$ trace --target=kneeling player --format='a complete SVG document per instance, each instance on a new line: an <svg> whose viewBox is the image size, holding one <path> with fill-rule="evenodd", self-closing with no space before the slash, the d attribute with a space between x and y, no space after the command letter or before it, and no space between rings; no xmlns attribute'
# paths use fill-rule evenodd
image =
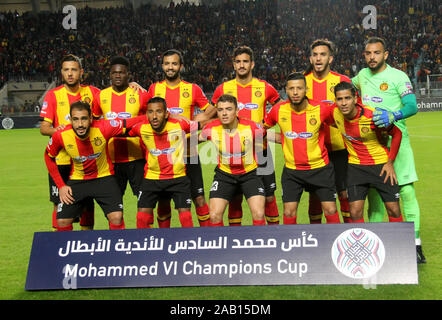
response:
<svg viewBox="0 0 442 320"><path fill-rule="evenodd" d="M125 134L126 127L130 127L141 119L135 118L128 120L92 121L91 108L87 102L78 101L71 104L70 110L71 124L56 132L51 138L46 149L45 156L46 165L51 176L59 189L60 202L57 214L57 231L72 231L72 222L82 214L82 200L89 198L95 199L102 209L108 220L110 229L124 229L123 211L121 194L113 174L113 167L108 152L107 143L110 138L119 135ZM55 157L63 148L72 160L73 166L69 181L65 183L57 169Z"/></svg>
<svg viewBox="0 0 442 320"><path fill-rule="evenodd" d="M374 187L380 194L387 210L390 222L402 221L402 217L399 202L399 189L393 164L401 143L402 133L396 126L392 125L385 129L374 127L373 118L374 108L358 104L354 88L350 83L342 82L335 86L336 106L332 111L333 116L336 125L345 138L345 142L349 153L349 162L347 174L348 195L352 222L364 222L363 216L365 199L367 195L369 187ZM386 133L392 136L390 151L385 147L384 142Z"/></svg>
<svg viewBox="0 0 442 320"><path fill-rule="evenodd" d="M210 222L209 226L223 226L223 215L228 203L240 192L245 196L251 212L254 225L265 225L265 191L262 179L255 173L258 166L258 156L262 151L262 145L265 131L261 126L250 120L238 117L238 105L235 97L226 94L219 97L216 107L218 119L211 122L204 127L199 137L200 141L212 140L218 150L218 165L215 170L215 174L209 197Z"/></svg>
<svg viewBox="0 0 442 320"><path fill-rule="evenodd" d="M141 186L138 199L137 228L150 228L154 221L153 211L159 199L173 199L179 214L179 219L183 227L194 227L191 213L191 201L190 182L186 175L186 167L184 159L186 149L185 142L187 133L191 133L191 125L192 131L197 131L197 123L170 118L167 109L166 100L160 97L153 97L148 101L146 116L143 121L135 126L130 132L130 136L141 136L146 161L144 179Z"/></svg>

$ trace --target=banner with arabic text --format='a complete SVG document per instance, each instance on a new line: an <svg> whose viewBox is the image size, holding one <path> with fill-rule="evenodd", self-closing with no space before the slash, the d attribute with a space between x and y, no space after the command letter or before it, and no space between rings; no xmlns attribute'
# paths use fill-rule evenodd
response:
<svg viewBox="0 0 442 320"><path fill-rule="evenodd" d="M192 286L338 284L418 284L413 223L398 223L293 225L156 229L142 229L59 232L35 232L31 253L25 290L36 290L91 288Z"/></svg>

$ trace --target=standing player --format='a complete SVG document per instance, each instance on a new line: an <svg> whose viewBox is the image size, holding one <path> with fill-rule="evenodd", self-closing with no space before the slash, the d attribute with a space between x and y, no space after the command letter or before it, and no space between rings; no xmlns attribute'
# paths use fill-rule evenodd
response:
<svg viewBox="0 0 442 320"><path fill-rule="evenodd" d="M232 95L237 99L239 111L238 116L259 123L261 123L267 113L266 110L267 102L273 105L280 100L279 94L274 87L265 81L255 78L252 73L255 65L254 56L252 49L246 46L240 46L235 49L233 53L233 66L236 75L234 79L223 83L216 88L212 98L212 102L215 106L220 95L227 94ZM275 174L270 149L265 149L264 155L267 159L267 163L260 164L260 169L268 171L266 174L261 175L265 187L266 197L265 211L266 219L268 224L279 224L279 214L274 193L276 189L276 185ZM230 225L241 225L242 215L242 194L238 194L229 205L229 211L228 213Z"/></svg>
<svg viewBox="0 0 442 320"><path fill-rule="evenodd" d="M400 148L394 164L400 190L400 196L402 200L405 220L414 222L417 257L418 264L427 262L422 251L420 235L420 210L413 183L418 180L415 168L413 153L409 139L405 119L417 113L417 104L410 79L405 73L390 66L386 63L388 53L384 39L376 37L372 37L366 41L364 55L368 68L364 68L352 80L355 87L361 91L362 102L376 109L373 120L377 126L386 127L394 123L402 132L402 139ZM370 222L383 221L384 210L380 196L372 190L368 194Z"/></svg>
<svg viewBox="0 0 442 320"><path fill-rule="evenodd" d="M70 111L71 125L67 125L64 129L56 131L52 136L47 146L45 154L45 161L49 172L59 191L60 201L57 212L57 231L72 231L72 221L81 214L82 202L85 198L95 199L102 209L108 220L110 229L124 229L122 197L117 183L113 175L113 166L110 160L107 145L108 140L113 136L125 134L126 126L130 127L142 119L114 120L107 121L105 120L92 122L92 113L89 103L82 101L78 101L71 104ZM58 170L55 159L61 150L64 150L72 162L72 171L68 181L64 181Z"/></svg>
<svg viewBox="0 0 442 320"><path fill-rule="evenodd" d="M92 86L81 85L80 80L84 72L81 61L77 56L71 55L66 55L61 62L61 72L63 83L64 84L49 91L46 95L43 103L40 115L41 121L40 134L51 137L56 131L64 129L70 122L70 105L76 101L84 101L92 105L95 104L96 98L100 90ZM81 218L80 223L82 230L88 230L93 229L94 221L94 204L92 199L85 199L84 206L84 212ZM71 169L71 159L63 149L56 158L58 169L64 181L68 180ZM53 208L52 219L53 230L57 230L57 207L59 203L59 189L49 174L50 200L54 204Z"/></svg>
<svg viewBox="0 0 442 320"><path fill-rule="evenodd" d="M111 59L110 66L110 77L112 86L102 90L98 96L97 103L93 111L93 116L98 117L103 116L106 120L119 119L128 119L145 114L147 103L147 92L145 91L138 93L129 88L129 60L124 57L118 56ZM108 144L110 157L114 167L115 176L123 197L129 181L134 196L138 196L139 188L143 178L145 162L143 152L140 145L140 137L116 137L110 139Z"/></svg>
<svg viewBox="0 0 442 320"><path fill-rule="evenodd" d="M199 86L182 80L180 74L184 67L184 63L182 53L176 50L172 49L165 52L162 57L162 67L165 77L163 81L152 84L148 91L148 99L159 96L165 99L168 107L168 111L172 114L184 116L190 120L194 119L195 106L204 112L197 117L202 121L212 118L215 114L215 109L209 102L205 95ZM196 148L197 144L189 150L187 161L187 176L190 177L192 198L195 205L197 215L200 226L207 226L209 219L209 209L204 196L204 187L201 164ZM170 204L170 200L164 199L160 199L158 206L158 222L161 227L169 227L171 211Z"/></svg>
<svg viewBox="0 0 442 320"><path fill-rule="evenodd" d="M342 81L351 82L349 78L344 75L331 71L330 66L333 61L335 49L333 43L324 39L318 39L313 42L310 47L310 60L312 71L305 75L307 83L307 98L313 100L331 104L335 101L333 87ZM348 200L346 188L346 177L348 154L341 133L335 127L324 125L325 143L329 154L329 158L334 168L337 189L341 212L344 222L350 222L350 216ZM321 223L322 215L321 204L316 194L310 192L309 205L309 215L311 223Z"/></svg>
<svg viewBox="0 0 442 320"><path fill-rule="evenodd" d="M190 181L186 175L186 165L184 160L186 152L186 134L190 133L191 126L198 123L170 118L165 99L158 96L148 100L146 116L143 121L135 126L130 132L130 136L141 137L144 147L146 163L144 177L138 198L137 228L150 228L153 223L153 211L159 199L168 199L172 198L179 213L179 219L183 227L193 227L191 211L191 201ZM199 129L195 126L195 132Z"/></svg>
<svg viewBox="0 0 442 320"><path fill-rule="evenodd" d="M333 88L336 96L336 106L331 112L335 124L345 138L345 142L349 153L348 176L348 189L351 218L351 222L355 223L364 222L364 203L370 186L374 187L379 193L387 211L390 222L402 222L402 217L399 202L399 188L393 164L401 144L402 133L396 126L391 125L387 128L379 128L374 125L373 120L374 108L357 104L356 91L351 83L341 82ZM383 143L386 139L384 137L385 132L392 136L390 152Z"/></svg>
<svg viewBox="0 0 442 320"><path fill-rule="evenodd" d="M235 96L225 94L218 98L216 107L218 119L211 122L204 127L198 140L203 141L211 140L215 145L218 151L218 165L215 170L215 174L210 192L210 226L223 226L223 215L228 203L232 200L238 189L245 195L252 215L253 225L265 225L265 200L264 186L262 180L256 173L258 166L258 154L262 154L265 130L256 122L243 118L238 118L238 105Z"/></svg>
<svg viewBox="0 0 442 320"><path fill-rule="evenodd" d="M306 83L305 76L300 73L292 73L287 77L286 90L288 101L283 101L274 106L267 115L264 122L265 129L278 124L281 130L281 138L285 164L281 178L284 208L284 224L295 224L297 219L297 209L303 190L314 192L320 199L327 223L340 223L339 213L337 212L335 182L333 166L329 163L328 153L324 143L324 135L321 131L324 124L330 123L330 108L328 104L309 100L306 96Z"/></svg>

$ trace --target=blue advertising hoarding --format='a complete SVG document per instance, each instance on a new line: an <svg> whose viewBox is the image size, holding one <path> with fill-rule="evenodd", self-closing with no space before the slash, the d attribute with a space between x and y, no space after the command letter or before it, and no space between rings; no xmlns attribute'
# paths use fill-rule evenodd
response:
<svg viewBox="0 0 442 320"><path fill-rule="evenodd" d="M233 227L107 230L60 232L35 232L31 253L25 290L138 287L200 286L249 285L375 284L418 284L413 223L393 223L251 226Z"/></svg>

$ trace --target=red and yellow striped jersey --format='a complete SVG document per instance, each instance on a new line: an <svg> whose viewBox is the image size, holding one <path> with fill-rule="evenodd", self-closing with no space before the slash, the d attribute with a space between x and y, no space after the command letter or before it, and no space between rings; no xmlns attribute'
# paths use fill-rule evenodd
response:
<svg viewBox="0 0 442 320"><path fill-rule="evenodd" d="M239 111L238 117L249 119L260 124L266 115L266 107L267 103L274 104L279 99L279 95L276 89L266 81L255 78L254 77L248 85L242 85L235 79L223 83L217 87L212 97L212 102L215 106L219 97L224 94L228 94L237 98Z"/></svg>
<svg viewBox="0 0 442 320"><path fill-rule="evenodd" d="M389 151L384 142L388 141L388 137L385 136L386 132L387 131L376 127L372 121L374 109L368 106L357 104L358 113L353 120L346 120L337 106L333 106L332 113L336 126L345 138L345 142L349 155L349 163L364 165L369 165L382 164L387 162L389 158Z"/></svg>
<svg viewBox="0 0 442 320"><path fill-rule="evenodd" d="M124 122L120 120L100 120L92 122L88 137L80 139L73 130L71 125L66 126L63 130L54 133L49 142L46 151L50 157L55 158L60 150L64 149L72 161L73 165L71 169L70 180L82 180L93 179L108 176L114 174L113 166L108 153L107 142L110 138L116 135L124 134L125 131Z"/></svg>
<svg viewBox="0 0 442 320"><path fill-rule="evenodd" d="M167 104L168 110L171 114L178 114L186 117L191 120L193 119L195 108L197 106L200 110L204 110L209 106L209 102L207 98L200 87L196 84L187 82L182 80L179 84L173 87L168 86L165 80L153 84L149 87L148 94L148 100L153 97L158 96L164 98Z"/></svg>
<svg viewBox="0 0 442 320"><path fill-rule="evenodd" d="M130 136L137 136L141 137L143 149L145 152L146 165L145 166L145 178L154 180L165 179L171 179L181 177L186 175L186 168L184 159L185 153L185 148L186 134L191 132L191 126L193 131L197 132L197 124L194 129L195 122L188 123L185 121L169 118L161 133L156 132L149 123L147 119L133 127L129 133Z"/></svg>
<svg viewBox="0 0 442 320"><path fill-rule="evenodd" d="M232 132L224 129L221 123L218 119L214 120L206 125L201 132L201 138L211 140L214 144L218 152L218 168L227 173L240 175L252 171L258 167L256 150L259 145L262 150L265 131L262 126L250 120L243 118L239 118L238 128Z"/></svg>
<svg viewBox="0 0 442 320"><path fill-rule="evenodd" d="M309 99L331 104L335 103L334 87L342 81L351 82L351 80L346 76L330 71L326 77L322 79L317 79L312 72L305 76L308 89L306 95ZM336 128L328 126L324 126L325 140L325 145L329 151L336 151L345 149L344 141L342 136Z"/></svg>
<svg viewBox="0 0 442 320"><path fill-rule="evenodd" d="M271 127L278 124L281 130L281 142L285 160L285 164L287 168L298 170L308 170L323 167L329 163L328 153L324 143L324 136L321 132L323 125L332 123L330 113L331 107L327 104L315 101L309 100L307 108L301 112L297 112L293 110L289 101L283 101L272 107L265 119L266 126Z"/></svg>
<svg viewBox="0 0 442 320"><path fill-rule="evenodd" d="M75 94L67 90L64 85L60 86L50 90L46 95L41 109L40 116L41 120L51 123L54 128L62 125L66 125L70 124L70 106L72 103L80 100L88 102L91 106L91 109L96 104L97 96L101 90L92 86L80 85L79 89ZM71 162L70 158L63 149L60 154L56 156L57 165L69 165Z"/></svg>
<svg viewBox="0 0 442 320"><path fill-rule="evenodd" d="M116 119L128 119L145 114L147 105L148 97L147 92L136 93L133 89L128 88L122 92L116 92L112 87L108 87L100 92L99 97L93 111L94 118L103 115L105 119L109 120ZM116 138L111 138L108 144L110 157L113 163L122 163L145 158L141 149L139 137L114 137Z"/></svg>

